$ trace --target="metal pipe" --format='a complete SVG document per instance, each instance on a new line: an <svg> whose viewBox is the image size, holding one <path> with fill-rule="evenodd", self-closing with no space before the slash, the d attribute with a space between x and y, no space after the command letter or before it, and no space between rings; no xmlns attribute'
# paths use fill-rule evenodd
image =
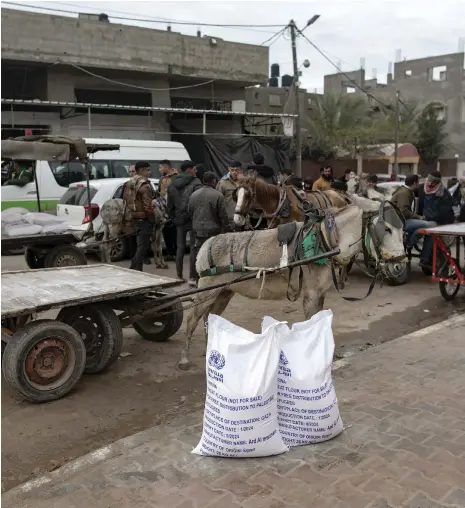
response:
<svg viewBox="0 0 465 508"><path fill-rule="evenodd" d="M203 128L202 128L204 136L206 133L206 115L207 114L203 113Z"/></svg>
<svg viewBox="0 0 465 508"><path fill-rule="evenodd" d="M88 129L89 133L90 133L92 129L91 116L91 108L89 105L88 110Z"/></svg>
<svg viewBox="0 0 465 508"><path fill-rule="evenodd" d="M92 213L91 202L90 181L90 176L91 166L89 161L87 160L85 164L86 176L87 197L88 205L88 210L90 221L90 222L88 230L89 233L93 233L93 222Z"/></svg>

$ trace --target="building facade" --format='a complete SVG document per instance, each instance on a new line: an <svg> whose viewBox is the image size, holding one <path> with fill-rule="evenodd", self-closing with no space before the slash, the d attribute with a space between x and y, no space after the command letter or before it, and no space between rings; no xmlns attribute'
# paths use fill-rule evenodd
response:
<svg viewBox="0 0 465 508"><path fill-rule="evenodd" d="M400 92L403 102L415 101L419 106L435 105L438 117L446 119L446 130L448 134L447 150L443 157L447 159L461 158L465 160L465 87L464 52L456 53L412 60L404 60L394 64L394 72L388 73L387 83L379 83L377 79L366 79L364 69L351 72L326 75L324 79L324 93L344 94L349 93L366 96L360 88L364 90L385 104L395 104L396 91ZM376 105L374 100L368 97L369 101Z"/></svg>
<svg viewBox="0 0 465 508"><path fill-rule="evenodd" d="M34 133L43 133L106 138L171 139L171 134L202 133L205 129L205 121L201 115L149 111L150 107L214 110L227 112L243 106L245 87L268 82L268 47L230 42L198 33L197 37L183 35L170 30L159 30L111 23L111 19L90 15L81 15L75 18L2 8L2 99L11 99L14 103L2 104L2 138L23 134L27 128ZM243 132L243 119L237 116L207 115L207 132L233 134ZM63 103L100 105L87 108L48 104L40 101L55 101ZM133 107L127 110L104 107L113 104ZM21 100L34 100L34 104L20 104Z"/></svg>

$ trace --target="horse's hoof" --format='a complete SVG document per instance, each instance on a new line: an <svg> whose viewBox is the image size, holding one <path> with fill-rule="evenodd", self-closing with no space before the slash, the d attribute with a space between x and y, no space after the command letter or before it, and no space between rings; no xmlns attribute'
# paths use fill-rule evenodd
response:
<svg viewBox="0 0 465 508"><path fill-rule="evenodd" d="M162 264L161 269L167 269L170 267L166 264L164 265L163 266Z"/></svg>
<svg viewBox="0 0 465 508"><path fill-rule="evenodd" d="M178 364L178 368L183 371L185 371L189 370L190 366L190 363L187 361L180 361Z"/></svg>

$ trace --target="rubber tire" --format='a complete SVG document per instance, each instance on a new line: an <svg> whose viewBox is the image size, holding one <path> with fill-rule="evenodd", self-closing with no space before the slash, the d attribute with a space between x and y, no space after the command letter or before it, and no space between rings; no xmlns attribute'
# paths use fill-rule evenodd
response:
<svg viewBox="0 0 465 508"><path fill-rule="evenodd" d="M85 253L76 247L72 245L62 245L54 248L46 255L45 260L45 268L52 268L56 267L56 263L61 256L65 254L70 254L74 256L76 261L75 265L68 265L73 266L87 265L87 259Z"/></svg>
<svg viewBox="0 0 465 508"><path fill-rule="evenodd" d="M152 323L158 319L156 315L146 318L132 324L137 333L147 340L155 342L165 342L179 330L182 324L184 315L183 307L181 301L174 300L171 306L163 308L161 312L171 312L170 314L161 317L170 320L165 325L162 330L155 332L148 330L146 326L144 329L144 323ZM168 294L173 294L172 291L164 290Z"/></svg>
<svg viewBox="0 0 465 508"><path fill-rule="evenodd" d="M44 319L30 322L13 334L5 349L2 361L2 368L5 380L9 386L18 391L29 401L37 403L49 402L63 397L73 389L83 374L86 361L86 353L84 344L78 333L70 326L54 320ZM26 355L35 342L54 336L63 336L73 345L76 357L76 362L71 376L63 385L48 392L37 390L29 384L23 372L23 364Z"/></svg>
<svg viewBox="0 0 465 508"><path fill-rule="evenodd" d="M30 269L41 269L45 267L45 256L38 257L30 247L26 247L25 250L24 257L25 255L25 260L27 264Z"/></svg>
<svg viewBox="0 0 465 508"><path fill-rule="evenodd" d="M400 286L405 284L409 281L410 277L410 264L409 262L405 262L406 268L403 273L401 277L388 276L387 281L390 286Z"/></svg>
<svg viewBox="0 0 465 508"><path fill-rule="evenodd" d="M110 367L118 359L123 347L123 330L119 319L113 310L109 305L102 303L98 303L82 306L68 307L61 310L56 319L65 323L74 328L77 320L83 312L89 311L95 315L95 319L99 321L98 325L103 337L102 351L99 357L87 357L84 373L89 374L94 374L102 372ZM77 330L81 337L82 339L82 334ZM84 338L83 340L85 346L86 346Z"/></svg>
<svg viewBox="0 0 465 508"><path fill-rule="evenodd" d="M461 286L460 284L456 284L454 290L451 294L448 294L446 289L447 283L445 282L441 282L440 280L439 284L439 288L441 295L446 301L450 301L454 300L459 291ZM442 271L442 276L452 277L451 276L449 272L448 265L445 270Z"/></svg>
<svg viewBox="0 0 465 508"><path fill-rule="evenodd" d="M118 241L123 242L123 246L120 253L118 255L112 256L110 258L113 263L122 261L126 259L128 259L127 258L129 254L129 245L128 238L130 237L123 237L118 239Z"/></svg>

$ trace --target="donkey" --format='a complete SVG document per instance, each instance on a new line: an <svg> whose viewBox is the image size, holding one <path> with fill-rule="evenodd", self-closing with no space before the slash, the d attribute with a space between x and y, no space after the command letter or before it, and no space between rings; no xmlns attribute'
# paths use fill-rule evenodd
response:
<svg viewBox="0 0 465 508"><path fill-rule="evenodd" d="M252 211L261 215L263 219L270 220L269 227L293 221L302 221L304 217L302 210L302 199L291 186L285 186L279 187L265 182L261 179L254 176L239 177L236 193L236 205L234 217L234 222L239 226L245 226L246 218ZM338 192L331 190L323 193L317 192L311 192L307 194L307 201L318 208L342 208L348 204Z"/></svg>
<svg viewBox="0 0 465 508"><path fill-rule="evenodd" d="M280 265L281 250L278 240L278 228L260 231L223 234L208 240L201 248L198 254L196 266L198 273L206 273L211 267L212 260L217 267L229 266L232 261L239 265L247 256L247 264L251 267L270 269ZM179 368L185 370L189 368L188 352L193 334L201 318L207 319L209 313L221 315L235 293L252 299L279 300L286 298L289 287L294 282L288 269L266 275L265 280L254 279L240 282L217 289L197 294L194 305L188 314L186 334L187 339L182 351ZM332 210L339 236L338 246L340 253L334 260L345 265L362 250L363 239L364 201L360 197L359 206L349 205L341 209ZM303 308L306 320L323 308L325 296L332 284L332 271L329 264L318 264L312 263L305 266L302 271ZM371 225L376 228L377 240L371 234L372 251L381 255L377 259L379 263L405 256L402 238L402 229L386 223L374 214L371 214ZM231 283L238 277L238 273L223 273L219 275L207 275L200 278L198 288L206 288L213 285ZM369 201L368 211L373 211L377 202ZM302 223L298 223L298 227L302 228Z"/></svg>
<svg viewBox="0 0 465 508"><path fill-rule="evenodd" d="M104 231L103 241L100 248L102 262L107 263L111 262L110 252L114 243L120 235L131 232L130 218L122 199L115 198L106 201L103 205L100 213L102 220ZM155 212L152 240L152 249L154 254L155 264L156 268L164 269L168 268L163 256L163 239L162 230L168 219L166 205L163 198L159 196L153 201Z"/></svg>
<svg viewBox="0 0 465 508"><path fill-rule="evenodd" d="M355 189L354 194L371 199L378 200L390 200L396 188L394 187L387 189L376 189L372 186L368 184L367 179L369 175L367 173L363 173L359 178L358 183Z"/></svg>

